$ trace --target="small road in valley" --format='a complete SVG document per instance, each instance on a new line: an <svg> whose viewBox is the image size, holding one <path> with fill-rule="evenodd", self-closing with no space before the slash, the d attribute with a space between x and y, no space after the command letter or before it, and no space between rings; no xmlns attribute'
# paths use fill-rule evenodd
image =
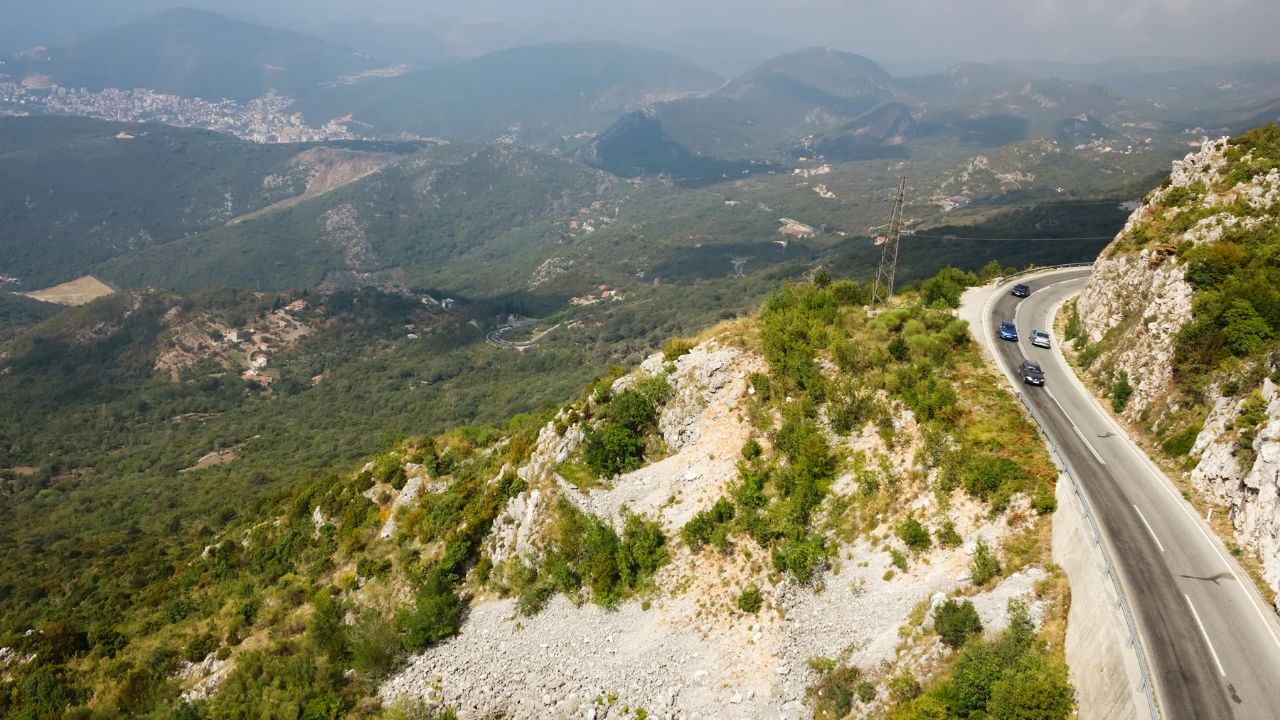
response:
<svg viewBox="0 0 1280 720"><path fill-rule="evenodd" d="M538 320L530 319L516 322L493 331L486 335L487 342L498 347L523 350L534 346L543 341L550 332L560 325L558 324L533 337L529 341L517 342L509 342L501 338L507 333L524 328L537 323Z"/></svg>
<svg viewBox="0 0 1280 720"><path fill-rule="evenodd" d="M972 330L985 337L1003 371L1028 400L1076 474L1095 513L1132 611L1149 664L1160 714L1165 720L1272 719L1280 717L1280 622L1250 580L1189 503L1080 382L1053 341L1053 349L1034 348L1028 339L1033 328L1052 332L1053 313L1062 302L1082 290L1090 269L1077 268L1020 278L1033 291L1026 300L1010 295L1011 280L997 288L983 307L982 326ZM1024 357L1039 363L1045 373L1045 387L1026 386L1014 372ZM996 327L1004 320L1016 322L1019 342L997 340Z"/></svg>

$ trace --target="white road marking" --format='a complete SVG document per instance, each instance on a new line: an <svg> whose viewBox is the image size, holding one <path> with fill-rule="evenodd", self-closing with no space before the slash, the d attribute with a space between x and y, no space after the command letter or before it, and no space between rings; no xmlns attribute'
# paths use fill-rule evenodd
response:
<svg viewBox="0 0 1280 720"><path fill-rule="evenodd" d="M1221 676L1225 677L1226 673L1223 667L1197 611L1188 595L1184 594L1186 599L1204 639L1209 648L1213 658L1217 666Z"/></svg>
<svg viewBox="0 0 1280 720"><path fill-rule="evenodd" d="M1252 585L1240 582L1240 576L1235 571L1234 561L1227 555L1219 539L1209 531L1208 527L1183 499L1173 484L1145 453L1133 453L1148 470L1148 476L1187 516L1206 542L1226 565L1227 571L1254 610L1276 646L1280 649L1280 635L1277 631L1273 613L1263 609L1264 602L1256 592L1251 591ZM1103 407L1100 400L1087 389L1067 363L1059 345L1055 343L1053 349L1063 367L1068 369L1070 381L1083 396L1094 405L1098 414L1122 437L1128 439L1127 431L1118 424ZM996 347L991 342L990 318L991 308L999 294L993 292L984 307L983 316L984 330L991 348ZM1088 278L1084 277L1061 281L1050 286L1079 282ZM996 355L997 364L1003 369L1003 364ZM1056 305L1060 307L1063 300Z"/></svg>
<svg viewBox="0 0 1280 720"><path fill-rule="evenodd" d="M1097 462L1104 466L1107 464L1096 450L1091 444L1081 430L1074 422L1056 397L1046 387L1046 392L1059 408L1065 418L1067 418L1073 429L1095 458Z"/></svg>
<svg viewBox="0 0 1280 720"><path fill-rule="evenodd" d="M1154 531L1152 527L1136 504L1134 504L1134 508L1137 512L1140 518L1148 530L1156 544L1162 553L1165 551Z"/></svg>

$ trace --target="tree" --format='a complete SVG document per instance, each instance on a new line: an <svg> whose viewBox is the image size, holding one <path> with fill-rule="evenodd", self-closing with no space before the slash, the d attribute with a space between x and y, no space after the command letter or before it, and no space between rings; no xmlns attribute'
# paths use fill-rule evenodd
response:
<svg viewBox="0 0 1280 720"><path fill-rule="evenodd" d="M1129 381L1129 377L1127 372L1122 370L1113 389L1112 398L1112 406L1114 412L1119 413L1123 411L1134 391Z"/></svg>
<svg viewBox="0 0 1280 720"><path fill-rule="evenodd" d="M993 689L1003 673L1003 669L998 658L992 652L987 644L978 639L968 642L957 660L953 672L951 684L955 696L954 709L959 717L971 717L986 710Z"/></svg>
<svg viewBox="0 0 1280 720"><path fill-rule="evenodd" d="M1074 689L1068 681L1066 668L1035 654L1029 654L1022 657L1016 666L994 685L987 707L987 716L993 720L1065 720L1072 711Z"/></svg>
<svg viewBox="0 0 1280 720"><path fill-rule="evenodd" d="M307 627L307 634L316 649L326 654L335 662L344 657L347 649L347 642L344 622L345 610L341 601L335 600L328 587L320 590L312 600L313 612Z"/></svg>
<svg viewBox="0 0 1280 720"><path fill-rule="evenodd" d="M411 651L436 643L456 633L459 626L460 600L449 584L437 574L432 572L420 590L413 606L401 612L398 622L403 632L402 643L406 650Z"/></svg>
<svg viewBox="0 0 1280 720"><path fill-rule="evenodd" d="M999 261L993 259L983 266L979 274L980 281L985 284L1001 276L1003 272Z"/></svg>
<svg viewBox="0 0 1280 720"><path fill-rule="evenodd" d="M1261 347L1272 337L1272 330L1264 318L1257 312L1249 301L1244 299L1237 299L1232 304L1231 308L1223 314L1224 325L1223 332L1232 351L1239 356L1247 355Z"/></svg>
<svg viewBox="0 0 1280 720"><path fill-rule="evenodd" d="M961 648L970 637L981 633L984 628L972 602L968 600L958 604L954 599L948 599L934 610L934 626L944 644L954 649Z"/></svg>

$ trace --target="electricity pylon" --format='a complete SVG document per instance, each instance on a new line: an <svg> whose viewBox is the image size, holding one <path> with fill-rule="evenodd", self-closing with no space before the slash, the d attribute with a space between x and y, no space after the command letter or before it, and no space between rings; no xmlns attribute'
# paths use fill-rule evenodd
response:
<svg viewBox="0 0 1280 720"><path fill-rule="evenodd" d="M872 293L870 305L874 307L878 304L887 304L892 294L897 261L907 178L902 176L895 199L888 233L882 243L882 253Z"/></svg>

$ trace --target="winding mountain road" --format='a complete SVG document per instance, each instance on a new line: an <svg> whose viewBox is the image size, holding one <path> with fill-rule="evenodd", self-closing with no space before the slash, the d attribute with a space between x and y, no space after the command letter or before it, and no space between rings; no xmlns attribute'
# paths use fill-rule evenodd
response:
<svg viewBox="0 0 1280 720"><path fill-rule="evenodd" d="M1175 487L1138 448L1078 380L1058 349L1034 348L1028 339L1033 328L1051 331L1052 317L1058 305L1082 289L1090 269L1076 268L1019 279L1033 289L1028 299L1010 296L1009 283L999 287L985 304L979 329L1001 366L1046 426L1079 480L1095 513L1132 611L1149 662L1159 710L1164 720L1280 719L1280 624L1249 579ZM1024 385L1013 373L1023 357L1039 362L1047 379L1044 388ZM1020 338L1017 343L997 340L994 329L1003 320L1015 321Z"/></svg>

